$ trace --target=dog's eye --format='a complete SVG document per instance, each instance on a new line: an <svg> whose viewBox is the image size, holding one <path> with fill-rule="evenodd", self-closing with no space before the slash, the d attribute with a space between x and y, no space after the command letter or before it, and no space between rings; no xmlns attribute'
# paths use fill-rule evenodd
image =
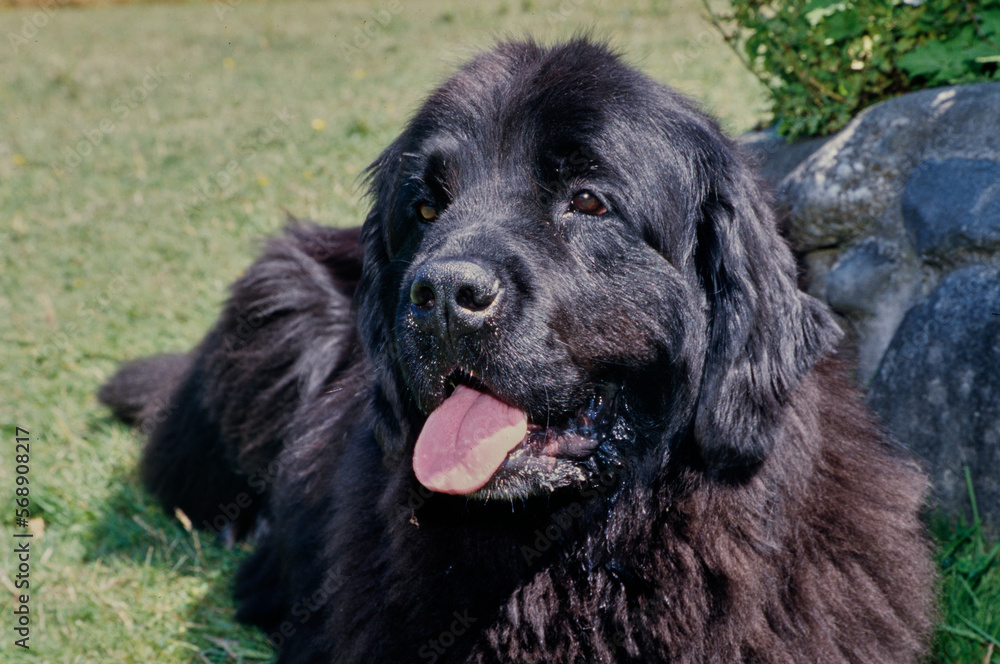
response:
<svg viewBox="0 0 1000 664"><path fill-rule="evenodd" d="M418 212L421 218L426 221L432 221L436 219L439 213L436 207L426 203L423 203L418 206Z"/></svg>
<svg viewBox="0 0 1000 664"><path fill-rule="evenodd" d="M573 210L589 215L598 216L605 214L607 212L607 208L601 200L592 192L588 190L583 190L576 193L573 197L570 205Z"/></svg>

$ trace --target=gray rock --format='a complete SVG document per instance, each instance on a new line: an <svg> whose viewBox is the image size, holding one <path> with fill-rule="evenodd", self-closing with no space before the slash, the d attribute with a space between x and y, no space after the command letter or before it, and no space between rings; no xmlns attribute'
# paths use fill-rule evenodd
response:
<svg viewBox="0 0 1000 664"><path fill-rule="evenodd" d="M837 311L847 316L877 313L880 296L888 286L894 275L899 272L900 252L897 246L882 238L871 237L863 240L843 253L834 265L826 278L825 300Z"/></svg>
<svg viewBox="0 0 1000 664"><path fill-rule="evenodd" d="M842 254L826 276L823 297L836 312L847 318L853 328L852 337L856 352L856 376L859 383L864 384L871 379L896 330L921 287L921 279L918 268L897 243L879 237L869 237L862 240Z"/></svg>
<svg viewBox="0 0 1000 664"><path fill-rule="evenodd" d="M746 151L748 151L758 164L758 171L773 185L777 186L790 172L827 142L828 137L806 138L790 142L777 134L772 128L760 131L749 132L739 137L739 141Z"/></svg>
<svg viewBox="0 0 1000 664"><path fill-rule="evenodd" d="M787 214L787 236L803 260L803 284L811 293L827 300L840 315L850 346L847 353L857 360L856 378L863 386L870 380L907 310L921 302L948 273L967 265L995 261L1000 252L1000 82L925 90L901 96L866 109L840 132L820 144L808 140L797 150L782 146L780 139L767 132L745 136L744 143L764 160L763 172L775 174L787 173L778 186L778 204Z"/></svg>
<svg viewBox="0 0 1000 664"><path fill-rule="evenodd" d="M870 386L869 401L897 438L921 456L933 479L935 500L946 514L972 517L965 479L965 467L970 469L980 513L994 534L1000 530L1000 348L1000 266L982 264L962 268L945 277L925 302L909 311L895 335Z"/></svg>
<svg viewBox="0 0 1000 664"><path fill-rule="evenodd" d="M917 165L906 184L902 200L903 221L917 251L923 257L946 262L949 253L957 251L1000 251L1000 161L953 158L941 161L929 160Z"/></svg>
<svg viewBox="0 0 1000 664"><path fill-rule="evenodd" d="M945 513L972 517L964 471L971 472L979 509L994 533L1000 534L1000 82L925 90L884 102L862 112L846 128L828 140L787 145L772 134L760 133L744 137L743 144L763 161L763 172L778 183L778 203L788 214L788 237L803 259L805 288L830 303L852 342L858 381L869 388L869 399L896 437L922 457L934 481L934 497Z"/></svg>
<svg viewBox="0 0 1000 664"><path fill-rule="evenodd" d="M931 89L909 94L883 102L865 110L843 129L802 162L781 181L779 197L791 214L790 237L798 250L807 251L823 247L850 244L868 233L891 237L903 234L900 203L904 186L917 164L929 159L1000 159L1000 82L974 85Z"/></svg>
<svg viewBox="0 0 1000 664"><path fill-rule="evenodd" d="M822 300L826 300L826 279L839 257L840 252L836 247L825 250L817 250L801 256L802 267L804 272L803 278L801 279L803 288L811 295Z"/></svg>

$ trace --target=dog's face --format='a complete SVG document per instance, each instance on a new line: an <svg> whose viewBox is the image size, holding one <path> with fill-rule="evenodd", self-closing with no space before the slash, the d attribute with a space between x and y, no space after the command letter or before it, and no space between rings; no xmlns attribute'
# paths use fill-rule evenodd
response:
<svg viewBox="0 0 1000 664"><path fill-rule="evenodd" d="M594 482L603 471L664 465L685 441L694 441L694 462L712 473L750 472L768 455L774 423L765 420L835 335L822 310L795 289L793 265L751 175L714 124L669 90L638 74L603 48L582 41L551 49L508 43L474 60L431 96L404 132L371 168L375 204L364 229L365 261L359 300L361 330L377 375L374 419L379 437L389 456L410 457L419 481L438 492L513 498Z"/></svg>

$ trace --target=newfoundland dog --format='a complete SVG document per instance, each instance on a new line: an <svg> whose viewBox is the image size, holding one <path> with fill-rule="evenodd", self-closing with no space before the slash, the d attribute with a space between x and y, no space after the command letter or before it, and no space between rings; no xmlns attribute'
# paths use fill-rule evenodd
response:
<svg viewBox="0 0 1000 664"><path fill-rule="evenodd" d="M123 419L144 425L151 435L142 462L143 481L166 508L229 540L251 534L257 547L236 581L240 620L261 626L278 649L278 662L431 662L913 663L924 650L932 615L933 568L920 519L926 480L907 454L885 436L831 359L839 334L825 307L796 288L796 267L749 161L713 122L676 93L635 71L603 45L581 39L553 47L512 41L476 57L436 90L368 171L372 207L361 229L337 230L294 221L236 283L218 322L195 351L127 363L102 389L101 398Z"/></svg>

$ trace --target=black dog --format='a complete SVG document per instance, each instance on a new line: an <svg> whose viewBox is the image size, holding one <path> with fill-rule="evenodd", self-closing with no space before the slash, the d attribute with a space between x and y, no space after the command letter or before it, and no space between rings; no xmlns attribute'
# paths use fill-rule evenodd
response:
<svg viewBox="0 0 1000 664"><path fill-rule="evenodd" d="M373 206L360 232L293 224L238 281L219 322L195 352L127 364L100 395L124 419L155 424L142 466L144 481L168 509L179 507L202 527L239 537L258 524L259 547L238 578L239 617L266 629L284 662L686 662L716 663L917 662L929 632L933 574L919 513L926 481L914 464L883 435L830 358L839 334L823 306L798 290L794 262L746 159L717 126L678 95L629 68L603 46L580 40L552 48L509 42L471 61L429 98L400 136L369 168Z"/></svg>

